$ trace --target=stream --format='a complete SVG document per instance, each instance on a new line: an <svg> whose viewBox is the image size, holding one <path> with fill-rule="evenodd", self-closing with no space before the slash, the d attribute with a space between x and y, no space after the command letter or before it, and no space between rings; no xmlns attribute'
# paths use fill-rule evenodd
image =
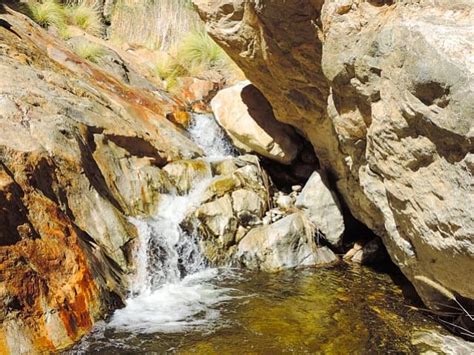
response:
<svg viewBox="0 0 474 355"><path fill-rule="evenodd" d="M147 219L132 219L139 232L139 247L136 255L137 269L125 307L116 311L106 322L99 322L91 333L71 350L69 354L108 354L165 353L234 354L323 353L419 353L430 350L449 353L452 339L432 320L410 306L410 301L404 297L401 284L391 273L379 272L364 267L344 265L328 268L314 268L294 270L271 274L226 268L209 268L200 254L196 235L189 235L181 229L180 225L189 210L197 206L200 197L213 178L209 178L196 186L186 195L169 194L164 196L156 215ZM198 116L189 130L190 136L208 154L204 159L217 160L233 154L232 148L211 116Z"/></svg>

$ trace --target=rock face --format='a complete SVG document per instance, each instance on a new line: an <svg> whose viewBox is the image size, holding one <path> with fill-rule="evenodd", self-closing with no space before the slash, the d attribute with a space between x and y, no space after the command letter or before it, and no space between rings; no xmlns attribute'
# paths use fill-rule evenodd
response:
<svg viewBox="0 0 474 355"><path fill-rule="evenodd" d="M280 1L232 0L211 1L195 0L195 4L211 35L221 45L272 104L277 119L298 128L312 143L324 170L335 182L351 212L381 237L392 259L412 282L427 305L435 309L440 287L468 299L474 299L474 195L472 181L473 165L474 65L472 55L474 48L474 3L464 0L413 1L299 0ZM432 283L421 282L420 276L429 279Z"/></svg>
<svg viewBox="0 0 474 355"><path fill-rule="evenodd" d="M211 107L217 120L230 137L234 145L241 150L248 153L257 153L272 160L285 164L291 163L296 157L298 153L298 139L292 128L276 120L270 105L263 95L251 84L247 81L245 81L220 91L211 101Z"/></svg>
<svg viewBox="0 0 474 355"><path fill-rule="evenodd" d="M0 324L0 354L48 353L70 345L91 329L96 320L121 304L127 289L126 275L133 270L130 256L137 231L126 217L153 213L162 193L170 191L171 185L169 177L161 168L169 162L199 157L203 152L165 118L167 113L177 109L177 104L162 95L122 84L97 66L84 61L25 17L0 4Z"/></svg>

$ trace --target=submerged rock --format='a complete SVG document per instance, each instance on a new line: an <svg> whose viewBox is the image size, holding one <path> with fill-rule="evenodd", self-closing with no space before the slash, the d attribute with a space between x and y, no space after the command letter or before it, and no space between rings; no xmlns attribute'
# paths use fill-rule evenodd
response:
<svg viewBox="0 0 474 355"><path fill-rule="evenodd" d="M227 133L236 147L248 153L256 153L273 160L286 164L292 163L299 151L297 137L292 128L279 122L275 119L270 105L259 91L249 82L245 81L220 91L211 101L211 106L217 120Z"/></svg>
<svg viewBox="0 0 474 355"><path fill-rule="evenodd" d="M244 266L251 269L259 269L267 271L275 271L288 268L319 265L332 263L337 261L338 259L331 250L326 247L318 247L314 240L314 228L302 213L294 213L270 225L255 228L250 230L238 245L235 259L239 261Z"/></svg>

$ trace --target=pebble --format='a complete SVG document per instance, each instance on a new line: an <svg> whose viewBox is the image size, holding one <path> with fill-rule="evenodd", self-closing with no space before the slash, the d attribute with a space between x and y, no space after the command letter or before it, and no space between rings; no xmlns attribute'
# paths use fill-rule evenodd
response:
<svg viewBox="0 0 474 355"><path fill-rule="evenodd" d="M301 192L302 190L302 186L300 185L296 185L292 186L292 191L295 192Z"/></svg>

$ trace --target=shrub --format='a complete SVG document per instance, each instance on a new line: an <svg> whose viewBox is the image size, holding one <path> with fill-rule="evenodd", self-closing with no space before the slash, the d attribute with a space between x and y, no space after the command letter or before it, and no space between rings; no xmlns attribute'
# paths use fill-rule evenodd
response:
<svg viewBox="0 0 474 355"><path fill-rule="evenodd" d="M29 2L28 5L29 12L33 20L43 27L54 26L58 28L64 27L66 17L64 7L55 0L44 0L40 2Z"/></svg>
<svg viewBox="0 0 474 355"><path fill-rule="evenodd" d="M74 6L67 6L66 11L70 23L79 27L92 35L97 36L101 35L103 32L103 25L100 12L97 6L91 5L85 3L81 3Z"/></svg>
<svg viewBox="0 0 474 355"><path fill-rule="evenodd" d="M106 53L105 49L101 46L92 42L81 42L74 47L74 52L81 57L92 62L97 63L102 57L106 55Z"/></svg>

